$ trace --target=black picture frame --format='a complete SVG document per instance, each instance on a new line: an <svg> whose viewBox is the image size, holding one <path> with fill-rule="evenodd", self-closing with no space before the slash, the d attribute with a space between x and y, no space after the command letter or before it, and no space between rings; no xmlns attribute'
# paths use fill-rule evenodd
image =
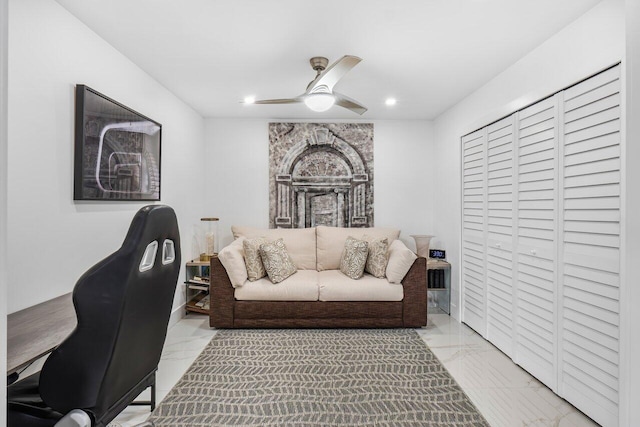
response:
<svg viewBox="0 0 640 427"><path fill-rule="evenodd" d="M74 200L127 201L159 201L161 194L161 145L162 125L156 121L149 118L85 85L77 84L76 89L74 172Z"/></svg>

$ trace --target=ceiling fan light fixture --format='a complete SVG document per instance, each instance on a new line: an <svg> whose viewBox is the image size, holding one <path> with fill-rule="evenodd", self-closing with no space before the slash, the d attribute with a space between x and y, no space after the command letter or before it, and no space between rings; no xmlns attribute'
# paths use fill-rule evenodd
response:
<svg viewBox="0 0 640 427"><path fill-rule="evenodd" d="M334 104L360 115L367 111L367 108L362 105L355 100L337 92L333 92L333 87L341 80L343 76L361 61L361 58L351 55L346 55L327 67L328 59L324 57L315 57L311 58L310 63L316 73L316 77L308 84L304 93L292 98L272 99L255 100L254 104L277 104L281 105L301 103L304 102L309 109L315 112L323 112L329 110Z"/></svg>
<svg viewBox="0 0 640 427"><path fill-rule="evenodd" d="M304 99L304 102L307 107L313 111L318 112L323 112L329 110L333 106L335 102L335 98L332 94L326 93L315 93L307 95Z"/></svg>

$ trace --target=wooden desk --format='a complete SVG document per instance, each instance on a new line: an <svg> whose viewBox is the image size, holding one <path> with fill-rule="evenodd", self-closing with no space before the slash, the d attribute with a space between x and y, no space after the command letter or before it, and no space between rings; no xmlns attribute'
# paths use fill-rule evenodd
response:
<svg viewBox="0 0 640 427"><path fill-rule="evenodd" d="M72 293L64 295L8 315L7 320L7 375L18 371L44 355L50 352L66 338L76 326L76 316L72 301Z"/></svg>

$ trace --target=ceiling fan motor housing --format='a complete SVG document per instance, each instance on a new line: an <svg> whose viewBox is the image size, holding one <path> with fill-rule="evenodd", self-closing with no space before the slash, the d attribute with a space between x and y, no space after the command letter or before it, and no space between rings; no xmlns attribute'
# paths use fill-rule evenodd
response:
<svg viewBox="0 0 640 427"><path fill-rule="evenodd" d="M328 59L324 57L313 57L310 59L310 63L313 69L319 73L326 69L326 68L328 64Z"/></svg>

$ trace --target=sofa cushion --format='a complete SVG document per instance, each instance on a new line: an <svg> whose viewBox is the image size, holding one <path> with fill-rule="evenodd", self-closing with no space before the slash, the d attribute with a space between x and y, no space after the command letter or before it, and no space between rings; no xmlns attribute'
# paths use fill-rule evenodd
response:
<svg viewBox="0 0 640 427"><path fill-rule="evenodd" d="M389 246L389 259L386 271L386 276L389 282L399 284L410 269L417 258L416 254L405 246L405 245L401 240L396 240Z"/></svg>
<svg viewBox="0 0 640 427"><path fill-rule="evenodd" d="M341 228L337 227L317 226L317 269L318 271L339 269L341 257L345 242L348 236L361 240L366 235L373 239L387 237L390 244L399 237L400 231L396 229L376 227L368 228Z"/></svg>
<svg viewBox="0 0 640 427"><path fill-rule="evenodd" d="M298 270L297 273L275 285L267 278L263 278L253 282L246 281L244 285L235 289L235 298L238 300L250 301L254 300L267 301L318 301L318 272L314 270Z"/></svg>
<svg viewBox="0 0 640 427"><path fill-rule="evenodd" d="M363 238L369 242L369 248L365 268L366 272L378 278L384 278L386 274L386 269L388 261L388 237L373 239L367 235Z"/></svg>
<svg viewBox="0 0 640 427"><path fill-rule="evenodd" d="M376 278L366 273L360 280L354 280L347 277L338 270L327 270L318 272L319 288L319 301L401 301L403 298L403 285L389 283L386 279Z"/></svg>
<svg viewBox="0 0 640 427"><path fill-rule="evenodd" d="M368 254L368 242L363 240L359 240L349 236L346 240L341 259L340 266L340 271L351 279L357 280L363 276Z"/></svg>
<svg viewBox="0 0 640 427"><path fill-rule="evenodd" d="M283 239L278 239L275 241L261 244L259 249L262 262L269 278L272 283L276 284L281 282L285 279L296 273L297 269L286 249Z"/></svg>
<svg viewBox="0 0 640 427"><path fill-rule="evenodd" d="M221 263L225 269L228 275L232 285L235 288L242 286L248 278L246 265L245 264L243 252L243 243L245 238L241 237L224 248L219 252L218 257Z"/></svg>
<svg viewBox="0 0 640 427"><path fill-rule="evenodd" d="M262 237L257 237L259 238L244 239L243 246L248 279L250 281L254 281L266 276L267 274L261 259L259 251L260 245L268 242L266 238Z"/></svg>
<svg viewBox="0 0 640 427"><path fill-rule="evenodd" d="M316 270L316 228L294 229L264 229L260 228L232 226L232 233L236 239L243 236L249 238L265 237L269 240L274 240L282 238L293 261L299 270Z"/></svg>

